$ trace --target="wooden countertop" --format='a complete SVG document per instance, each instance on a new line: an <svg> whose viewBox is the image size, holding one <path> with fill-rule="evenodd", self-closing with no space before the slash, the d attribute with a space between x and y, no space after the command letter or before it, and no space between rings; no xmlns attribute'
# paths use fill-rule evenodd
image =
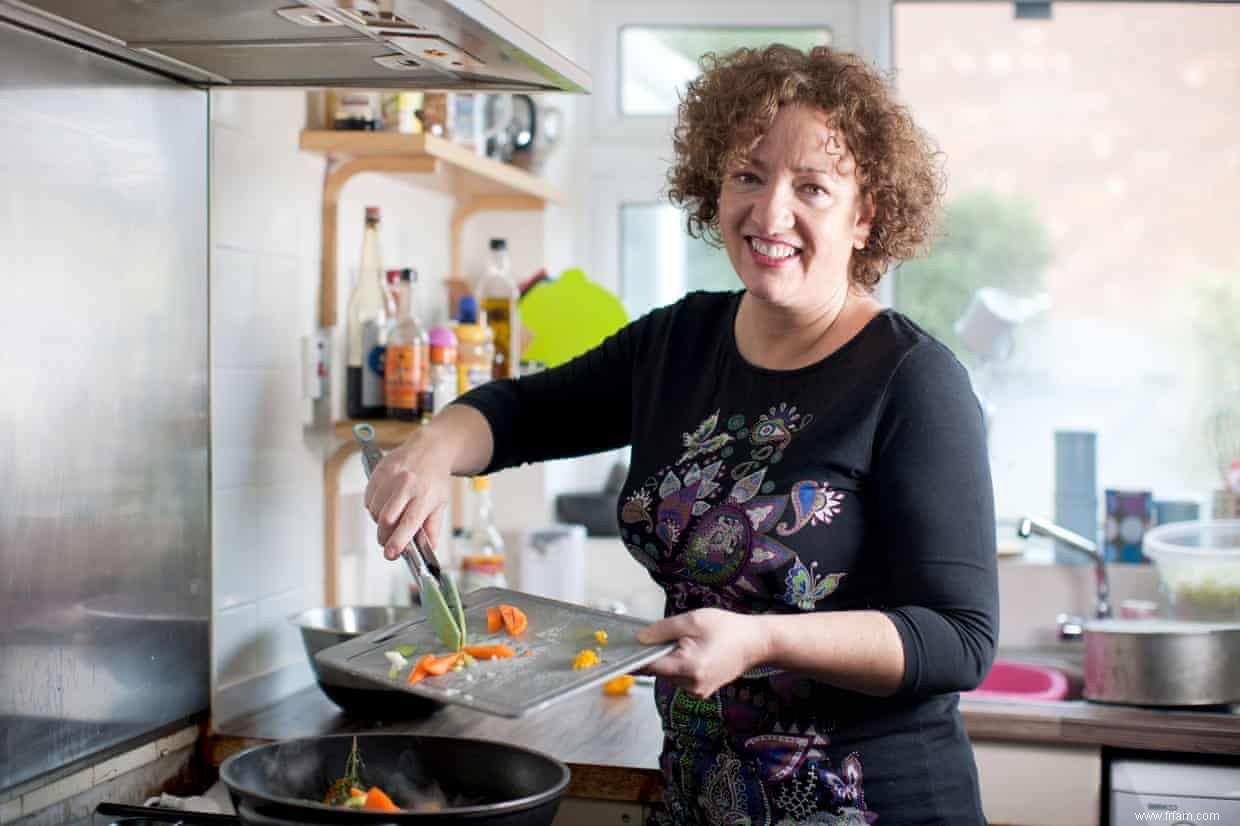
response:
<svg viewBox="0 0 1240 826"><path fill-rule="evenodd" d="M305 689L261 711L218 725L209 740L210 757L216 766L236 751L263 742L334 733L381 731L480 738L515 743L549 754L567 763L572 772L569 796L628 801L647 801L660 797L660 777L656 766L662 737L651 685L637 685L627 697L609 697L590 691L525 719L511 720L486 715L458 707L446 707L420 721L388 722L360 719L343 713L315 687ZM1221 711L1172 711L1093 704L1084 701L1036 702L981 700L963 697L960 709L972 740L1116 747L1154 751L1240 755L1240 715Z"/></svg>
<svg viewBox="0 0 1240 826"><path fill-rule="evenodd" d="M1167 710L1097 704L1081 700L1062 702L1031 702L976 700L964 696L960 707L970 738L976 741L991 740L1069 745L1098 746L1143 750L1240 756L1240 714L1223 711Z"/></svg>

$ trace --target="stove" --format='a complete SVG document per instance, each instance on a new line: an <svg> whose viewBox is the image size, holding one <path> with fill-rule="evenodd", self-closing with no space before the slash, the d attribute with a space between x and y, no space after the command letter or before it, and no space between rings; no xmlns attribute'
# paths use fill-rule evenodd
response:
<svg viewBox="0 0 1240 826"><path fill-rule="evenodd" d="M240 826L240 820L234 815L203 813L163 807L126 805L105 802L98 805L92 815L75 826Z"/></svg>

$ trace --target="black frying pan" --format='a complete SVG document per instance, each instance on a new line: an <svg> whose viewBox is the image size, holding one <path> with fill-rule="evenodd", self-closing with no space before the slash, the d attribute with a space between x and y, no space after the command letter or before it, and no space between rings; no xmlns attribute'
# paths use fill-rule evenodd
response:
<svg viewBox="0 0 1240 826"><path fill-rule="evenodd" d="M362 763L361 779L364 786L379 785L401 807L439 797L447 806L438 812L379 813L330 807L319 803L333 782L343 774L354 735L336 735L298 739L258 746L229 757L221 766L220 775L228 789L241 821L249 826L275 826L288 823L369 826L380 824L458 824L466 821L477 826L549 826L570 778L566 765L546 755L509 744L468 739L397 734L356 734Z"/></svg>

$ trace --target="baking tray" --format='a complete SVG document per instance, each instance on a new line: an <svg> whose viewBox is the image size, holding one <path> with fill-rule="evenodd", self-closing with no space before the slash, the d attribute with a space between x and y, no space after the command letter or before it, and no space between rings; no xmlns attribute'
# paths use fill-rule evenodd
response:
<svg viewBox="0 0 1240 826"><path fill-rule="evenodd" d="M318 652L314 658L323 669L343 673L382 689L403 691L447 704L459 705L502 717L517 718L538 711L578 693L598 687L614 677L633 671L675 650L676 642L647 646L637 641L637 632L649 623L643 620L502 588L483 588L462 596L468 644L504 643L510 646L517 656L503 660L478 661L475 666L407 685L408 667L395 679L388 677L391 666L384 653L402 645L415 646L411 664L426 653L446 652L426 617L420 617L380 629ZM528 631L513 638L503 631L487 634L486 607L510 604L522 610L528 618ZM595 650L602 662L587 669L573 670L572 663L577 654L587 648ZM601 646L594 635L599 630L606 632L608 643Z"/></svg>

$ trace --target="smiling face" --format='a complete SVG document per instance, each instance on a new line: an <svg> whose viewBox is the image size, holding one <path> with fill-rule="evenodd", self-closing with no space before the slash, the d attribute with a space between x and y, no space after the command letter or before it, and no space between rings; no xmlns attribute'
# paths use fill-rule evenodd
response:
<svg viewBox="0 0 1240 826"><path fill-rule="evenodd" d="M849 264L853 250L865 244L874 212L871 199L861 197L852 159L839 132L830 126L826 112L794 103L780 108L769 129L750 154L725 172L719 198L720 231L730 259L744 286L754 297L784 308L816 308L838 299L849 283Z"/></svg>

